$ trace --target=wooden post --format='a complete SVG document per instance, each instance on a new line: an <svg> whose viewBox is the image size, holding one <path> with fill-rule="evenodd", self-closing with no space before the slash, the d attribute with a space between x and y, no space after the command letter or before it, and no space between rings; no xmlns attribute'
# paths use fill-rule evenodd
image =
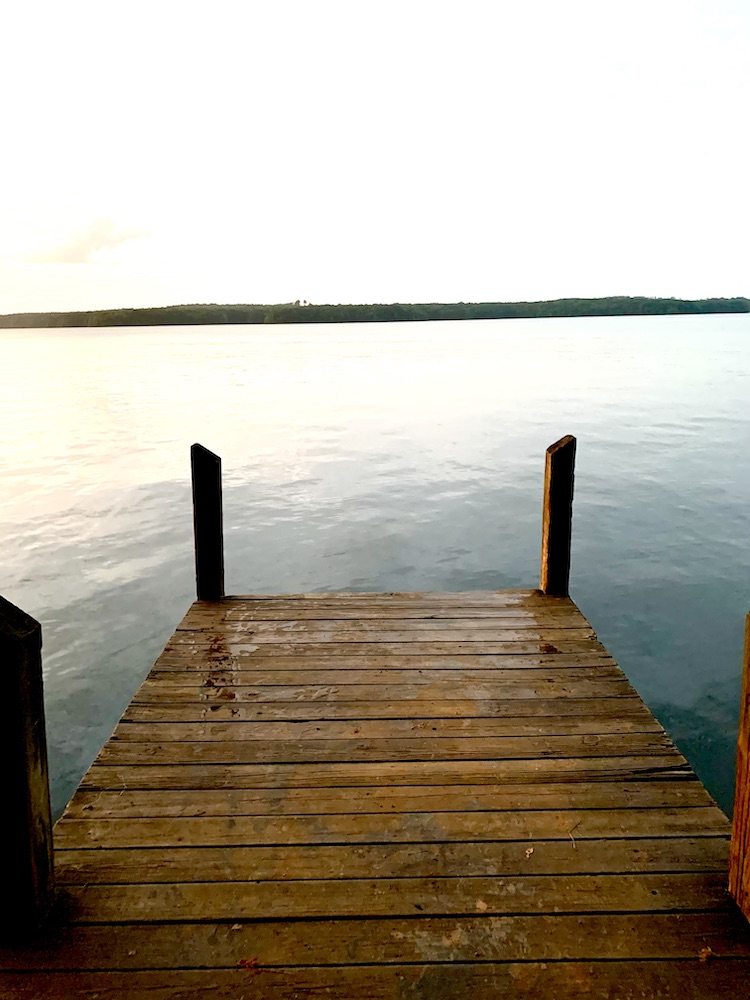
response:
<svg viewBox="0 0 750 1000"><path fill-rule="evenodd" d="M194 444L191 449L192 483L197 596L199 600L218 600L224 597L224 569L221 458L199 444Z"/></svg>
<svg viewBox="0 0 750 1000"><path fill-rule="evenodd" d="M0 760L2 767L2 786L3 808L0 820L0 853L3 868L0 901L0 933L4 939L30 935L41 926L51 906L53 890L53 864L52 831L43 693L41 651L42 641L40 624L15 606L0 597L0 668L3 684L3 694L0 706Z"/></svg>
<svg viewBox="0 0 750 1000"><path fill-rule="evenodd" d="M736 779L729 871L729 890L747 919L750 920L750 613L746 620L740 712L737 748Z"/></svg>
<svg viewBox="0 0 750 1000"><path fill-rule="evenodd" d="M567 435L548 447L546 453L543 510L540 588L544 594L552 596L568 596L569 590L572 514L576 441L575 436Z"/></svg>

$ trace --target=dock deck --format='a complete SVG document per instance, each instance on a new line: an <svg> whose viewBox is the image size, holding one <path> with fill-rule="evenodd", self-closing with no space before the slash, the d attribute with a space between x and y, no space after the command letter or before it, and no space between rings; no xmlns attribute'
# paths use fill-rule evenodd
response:
<svg viewBox="0 0 750 1000"><path fill-rule="evenodd" d="M192 605L55 827L56 911L46 937L33 945L0 951L0 996L7 1000L160 1000L329 997L347 1000L494 998L737 998L750 995L750 928L726 892L730 825L572 602L531 590L450 594L361 594L237 597Z"/></svg>

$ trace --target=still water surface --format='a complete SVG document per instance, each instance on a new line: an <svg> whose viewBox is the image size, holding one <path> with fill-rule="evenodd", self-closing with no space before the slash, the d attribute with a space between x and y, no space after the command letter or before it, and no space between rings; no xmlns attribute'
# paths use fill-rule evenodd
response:
<svg viewBox="0 0 750 1000"><path fill-rule="evenodd" d="M12 331L0 332L0 593L42 621L54 809L60 811L194 595L188 446L197 440L223 456L228 592L294 592L310 590L450 590L537 586L544 447L567 432L579 437L571 592L605 643L725 809L731 806L743 619L750 606L750 315L317 326Z"/></svg>

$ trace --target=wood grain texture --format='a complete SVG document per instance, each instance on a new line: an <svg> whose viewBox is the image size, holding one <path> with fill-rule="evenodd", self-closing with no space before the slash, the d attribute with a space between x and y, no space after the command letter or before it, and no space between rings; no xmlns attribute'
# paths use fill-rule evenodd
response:
<svg viewBox="0 0 750 1000"><path fill-rule="evenodd" d="M422 738L450 738L595 736L634 733L663 733L662 728L649 713L628 717L567 717L541 722L525 718L488 718L327 720L323 727L318 721L302 721L167 722L163 721L141 722L127 721L119 723L112 737L113 742L159 743L166 742L216 741L347 740Z"/></svg>
<svg viewBox="0 0 750 1000"><path fill-rule="evenodd" d="M324 763L246 764L105 765L95 762L79 786L86 789L187 789L236 788L346 787L369 785L449 784L452 780L480 784L584 781L683 780L691 774L684 757L674 754L637 756L502 760L490 761L420 761Z"/></svg>
<svg viewBox="0 0 750 1000"><path fill-rule="evenodd" d="M439 965L480 961L484 963L647 960L651 962L685 959L699 967L701 952L710 947L710 961L731 973L731 959L750 959L750 937L745 920L736 908L699 912L667 913L496 915L477 913L464 917L399 917L340 920L213 922L133 923L116 926L83 924L65 920L65 905L61 900L60 922L38 946L1 954L3 970L56 969L107 970L225 968L236 969L242 960L257 957L264 968L366 964L386 965L408 963ZM701 1000L713 1000L713 994L701 995Z"/></svg>
<svg viewBox="0 0 750 1000"><path fill-rule="evenodd" d="M555 666L542 667L534 671L505 669L500 676L496 668L471 667L464 669L433 670L428 667L417 667L407 670L395 668L360 668L357 663L345 670L309 669L286 669L284 660L278 668L252 669L253 664L243 665L243 669L226 669L221 667L209 670L153 670L148 679L161 685L214 687L225 686L274 686L380 684L389 688L399 684L427 684L454 685L465 682L497 682L501 677L503 685L515 682L560 680L571 681L603 678L622 680L622 675L617 666L612 664L600 664L595 667L569 666L561 674Z"/></svg>
<svg viewBox="0 0 750 1000"><path fill-rule="evenodd" d="M123 716L124 721L153 722L222 721L291 720L302 721L376 719L380 720L403 719L419 721L441 719L500 718L544 719L550 724L557 718L596 718L631 717L646 708L633 691L623 694L618 687L613 697L587 698L547 698L543 696L524 699L483 699L479 700L446 698L447 691L440 692L444 697L438 700L365 702L361 701L334 702L321 700L254 704L239 704L227 697L209 703L151 704L131 703Z"/></svg>
<svg viewBox="0 0 750 1000"><path fill-rule="evenodd" d="M630 809L636 817L640 810L650 809L716 806L698 780L658 780L648 773L645 780L514 783L508 782L405 785L239 789L78 790L66 809L66 818L93 819L268 815L323 815L331 813L512 811Z"/></svg>
<svg viewBox="0 0 750 1000"><path fill-rule="evenodd" d="M719 809L707 807L672 809L618 810L614 809L535 811L514 813L476 810L468 814L462 812L349 814L217 817L118 819L70 819L60 824L56 848L115 847L148 848L168 844L179 847L328 844L471 842L521 840L532 846L535 840L563 840L573 845L584 839L673 836L698 837L727 836L727 819Z"/></svg>
<svg viewBox="0 0 750 1000"><path fill-rule="evenodd" d="M326 917L333 913L342 918L425 915L534 914L556 911L570 913L659 912L728 910L729 904L724 873L704 872L698 873L645 874L583 875L475 877L346 879L234 882L68 885L65 890L69 920L81 923L127 924L134 921L163 923L178 917L187 922L218 921L296 920Z"/></svg>
<svg viewBox="0 0 750 1000"><path fill-rule="evenodd" d="M211 620L210 616L199 619L197 624L181 624L176 633L189 632L210 642L219 624L221 636L287 635L297 633L311 635L320 634L329 635L341 632L388 634L393 631L422 633L438 631L445 634L448 639L453 632L469 632L479 638L487 631L514 633L530 630L536 632L551 630L564 633L570 630L580 630L592 636L592 630L587 628L582 616L571 613L556 612L540 619L539 615L509 616L446 617L441 619L431 614L417 619L391 618L315 618L272 620L232 618L220 623Z"/></svg>
<svg viewBox="0 0 750 1000"><path fill-rule="evenodd" d="M415 653L441 652L432 646L444 644L448 653L463 643L472 652L552 652L541 648L546 644L562 651L604 649L594 644L595 633L589 628L558 628L550 625L537 628L507 629L488 628L476 631L470 628L458 630L398 628L376 631L340 628L293 630L280 629L273 632L223 630L218 638L217 630L176 632L170 641L169 648L178 649L184 646L192 648L218 648L231 654L234 649L242 650L258 644L280 645L282 652L295 652L293 645L312 646L325 643L325 650L317 650L322 655L333 655L341 650L336 646L375 646L374 652L381 650L409 654L409 649L401 649L401 645L412 644L417 646ZM342 652L355 654L358 649L352 648Z"/></svg>
<svg viewBox="0 0 750 1000"><path fill-rule="evenodd" d="M440 878L480 876L498 877L538 875L662 873L710 871L721 874L726 870L729 845L725 835L707 839L681 836L652 838L567 839L549 840L535 839L533 852L527 853L528 841L455 842L301 846L297 848L260 846L153 848L148 849L84 848L57 851L57 876L59 884L128 884L295 880L299 879Z"/></svg>
<svg viewBox="0 0 750 1000"><path fill-rule="evenodd" d="M258 741L252 740L137 742L110 740L97 759L103 765L164 765L217 764L221 765L362 762L456 761L533 760L540 758L636 757L652 754L661 758L672 746L664 732L605 735L550 736L544 735L525 736L441 737L418 735L411 738L374 738Z"/></svg>
<svg viewBox="0 0 750 1000"><path fill-rule="evenodd" d="M169 647L158 659L158 671L230 671L251 669L312 671L322 669L348 671L353 668L409 671L429 669L433 671L447 669L521 669L536 670L548 667L559 669L587 666L615 666L613 658L601 651L554 652L519 655L515 652L502 654L473 653L418 655L401 655L357 652L353 659L342 656L326 656L324 648L320 656L279 652L274 648L229 654L202 649Z"/></svg>
<svg viewBox="0 0 750 1000"><path fill-rule="evenodd" d="M0 950L0 995L9 1000L88 998L172 1000L199 997L291 998L297 996L450 1000L485 996L566 1000L583 995L605 997L736 998L750 991L750 930L726 891L730 825L569 598L519 591L463 594L261 595L193 604L54 829L60 890L54 921L45 938L22 950Z"/></svg>
<svg viewBox="0 0 750 1000"><path fill-rule="evenodd" d="M332 965L305 967L270 967L260 964L247 970L241 963L231 968L118 972L38 973L32 976L15 973L0 973L0 995L17 1000L145 1000L261 1000L289 1000L294 997L324 997L330 1000L352 1000L353 996L376 1000L451 1000L458 997L492 996L493 1000L518 1000L532 996L538 1000L578 1000L582 996L605 997L609 1000L631 1000L635 997L665 1000L735 1000L744 993L750 974L750 963L745 958L719 963L687 958L654 962L629 961L585 962L463 962L459 964L365 965Z"/></svg>
<svg viewBox="0 0 750 1000"><path fill-rule="evenodd" d="M630 686L621 676L599 678L588 674L582 679L568 676L536 677L526 673L521 677L503 680L453 683L449 689L440 681L430 684L351 684L245 685L179 685L148 678L134 696L133 704L173 704L196 703L201 704L328 701L332 702L433 701L452 692L457 700L475 701L547 698L614 698L632 693Z"/></svg>

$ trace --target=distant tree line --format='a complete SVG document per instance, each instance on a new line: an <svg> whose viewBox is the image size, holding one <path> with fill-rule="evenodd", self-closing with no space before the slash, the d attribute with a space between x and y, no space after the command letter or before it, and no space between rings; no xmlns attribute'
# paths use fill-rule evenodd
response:
<svg viewBox="0 0 750 1000"><path fill-rule="evenodd" d="M526 302L350 304L317 304L296 302L266 305L224 305L212 304L67 312L19 313L0 316L0 328L110 327L129 326L302 323L383 322L596 316L750 312L750 299L741 297L692 300L682 299L614 296L603 298L573 298Z"/></svg>

